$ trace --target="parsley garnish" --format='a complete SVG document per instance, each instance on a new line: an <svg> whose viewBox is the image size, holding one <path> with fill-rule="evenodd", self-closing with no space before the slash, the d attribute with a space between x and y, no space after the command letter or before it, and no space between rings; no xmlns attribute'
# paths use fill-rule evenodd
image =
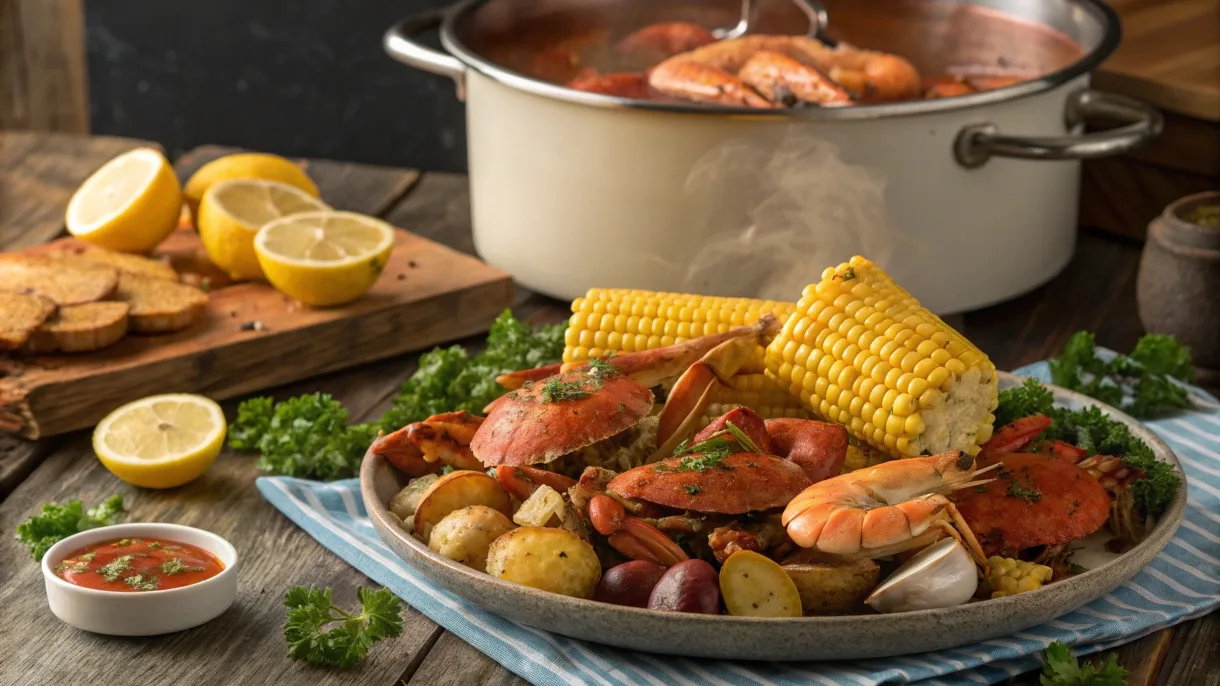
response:
<svg viewBox="0 0 1220 686"><path fill-rule="evenodd" d="M613 357L613 353L601 358L593 358L587 361L587 373L591 376L599 378L610 378L618 375L618 370L608 361Z"/></svg>
<svg viewBox="0 0 1220 686"><path fill-rule="evenodd" d="M124 511L122 497L114 494L95 507L84 512L82 501L73 500L61 505L53 503L44 505L39 514L30 517L16 527L16 538L27 547L33 560L40 561L50 547L62 539L85 530L113 524L116 516Z"/></svg>
<svg viewBox="0 0 1220 686"><path fill-rule="evenodd" d="M701 489L698 485L692 484L685 484L684 489L689 495L693 496L699 493Z"/></svg>
<svg viewBox="0 0 1220 686"><path fill-rule="evenodd" d="M558 402L583 399L591 395L592 390L586 388L587 384L584 378L579 378L569 381L563 381L558 378L551 378L544 383L541 395L543 403Z"/></svg>
<svg viewBox="0 0 1220 686"><path fill-rule="evenodd" d="M1070 562L1067 567L1069 573L1074 575L1083 573L1089 570L1088 569L1076 563Z"/></svg>
<svg viewBox="0 0 1220 686"><path fill-rule="evenodd" d="M419 369L403 384L390 409L378 422L349 425L349 412L329 395L317 394L294 397L279 403L268 397L252 398L240 404L236 420L229 426L228 441L235 450L260 452L259 468L267 473L313 479L332 480L356 476L362 457L379 430L388 433L437 413L461 410L478 412L506 391L494 380L500 374L561 361L565 324L553 324L535 331L505 311L490 328L485 351L472 357L462 346L438 347L420 357Z"/></svg>
<svg viewBox="0 0 1220 686"><path fill-rule="evenodd" d="M1040 492L1036 489L1027 489L1020 486L1014 481L1009 484L1007 491L1007 495L1022 499L1029 503L1037 502L1041 496Z"/></svg>
<svg viewBox="0 0 1220 686"><path fill-rule="evenodd" d="M360 613L350 613L332 603L330 589L308 588L297 586L289 590L283 604L289 609L283 634L289 645L288 656L315 666L348 669L359 666L374 643L387 637L396 636L402 632L401 604L388 589L375 590L364 588L359 589L358 594L361 604Z"/></svg>
<svg viewBox="0 0 1220 686"><path fill-rule="evenodd" d="M160 568L162 572L167 575L172 575L185 572L200 572L204 571L204 567L200 566L189 566L182 562L181 558L173 558L163 563Z"/></svg>
<svg viewBox="0 0 1220 686"><path fill-rule="evenodd" d="M441 475L446 475L456 470L452 465L444 465L441 470Z"/></svg>
<svg viewBox="0 0 1220 686"><path fill-rule="evenodd" d="M1097 356L1094 335L1081 330L1070 338L1060 356L1050 360L1052 383L1089 395L1139 418L1151 418L1191 405L1186 389L1170 379L1190 383L1196 380L1190 351L1171 336L1156 334L1145 335L1137 343L1130 356L1118 354L1109 363Z"/></svg>
<svg viewBox="0 0 1220 686"><path fill-rule="evenodd" d="M159 579L154 576L150 576L146 577L140 574L134 574L123 579L126 584L140 591L148 591L157 590L159 583Z"/></svg>
<svg viewBox="0 0 1220 686"><path fill-rule="evenodd" d="M1128 672L1118 664L1116 655L1111 652L1099 666L1089 663L1081 665L1071 653L1068 647L1059 641L1054 641L1046 649L1044 666L1040 679L1041 686L1123 686Z"/></svg>
<svg viewBox="0 0 1220 686"><path fill-rule="evenodd" d="M842 273L841 275L835 275L845 281L852 280L856 278L856 274L853 266L848 266Z"/></svg>
<svg viewBox="0 0 1220 686"><path fill-rule="evenodd" d="M132 562L136 557L133 555L122 555L98 569L97 572L103 577L106 582L114 582L121 578L125 572L129 571Z"/></svg>

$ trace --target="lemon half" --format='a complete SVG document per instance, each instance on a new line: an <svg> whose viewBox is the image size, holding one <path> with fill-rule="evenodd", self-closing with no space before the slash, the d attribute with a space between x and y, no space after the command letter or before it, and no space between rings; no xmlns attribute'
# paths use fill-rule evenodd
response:
<svg viewBox="0 0 1220 686"><path fill-rule="evenodd" d="M315 197L319 196L318 188L305 171L291 161L280 156L264 153L236 153L221 157L200 167L183 186L183 194L193 219L197 221L198 209L203 196L210 187L220 182L239 179L254 179L280 182L297 188Z"/></svg>
<svg viewBox="0 0 1220 686"><path fill-rule="evenodd" d="M69 202L65 218L67 229L75 237L83 241L116 251L145 254L163 241L177 227L182 205L182 191L178 180L168 160L159 151L149 148L138 148L112 159L91 175L77 190Z"/></svg>
<svg viewBox="0 0 1220 686"><path fill-rule="evenodd" d="M255 248L260 266L268 281L278 290L308 305L327 306L342 304L358 299L371 288L386 266L395 240L394 227L381 220L350 212L325 211L297 214L274 221L264 226L256 235Z"/></svg>
<svg viewBox="0 0 1220 686"><path fill-rule="evenodd" d="M297 213L330 209L327 205L313 196L293 186L271 181L243 179L217 183L204 193L199 210L197 228L210 260L236 280L265 278L254 251L254 239L259 229L271 221Z"/></svg>
<svg viewBox="0 0 1220 686"><path fill-rule="evenodd" d="M132 485L149 488L174 488L198 478L211 466L221 451L227 428L226 421L219 405L206 397L188 394L168 394L148 397L129 403L113 411L98 424L93 433L93 447L100 461L115 476Z"/></svg>

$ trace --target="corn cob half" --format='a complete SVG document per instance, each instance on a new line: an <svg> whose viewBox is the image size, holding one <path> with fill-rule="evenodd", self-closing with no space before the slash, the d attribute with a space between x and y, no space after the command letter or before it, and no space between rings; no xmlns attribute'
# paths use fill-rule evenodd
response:
<svg viewBox="0 0 1220 686"><path fill-rule="evenodd" d="M622 289L591 289L585 296L572 302L572 313L565 334L564 363L579 362L611 352L629 352L659 348L707 335L724 333L733 328L756 323L763 314L772 313L782 322L796 309L793 303L745 298L734 298ZM763 372L763 352L761 346L755 358L746 365L742 372Z"/></svg>
<svg viewBox="0 0 1220 686"><path fill-rule="evenodd" d="M781 418L807 418L809 414L799 400L785 389L761 373L738 374L729 379L728 385L716 387L713 391L711 401L700 421L700 426L706 426L711 422L736 407L741 406L750 409L764 419Z"/></svg>
<svg viewBox="0 0 1220 686"><path fill-rule="evenodd" d="M765 360L768 375L784 385L818 416L845 426L856 438L896 457L934 454L956 449L976 454L991 434L998 397L996 368L980 350L926 309L872 262L858 256L836 267L825 270L819 283L808 286L780 335L767 347Z"/></svg>
<svg viewBox="0 0 1220 686"><path fill-rule="evenodd" d="M1053 572L1050 567L1032 562L992 555L989 559L988 573L979 590L979 596L993 599L1035 590L1051 580Z"/></svg>

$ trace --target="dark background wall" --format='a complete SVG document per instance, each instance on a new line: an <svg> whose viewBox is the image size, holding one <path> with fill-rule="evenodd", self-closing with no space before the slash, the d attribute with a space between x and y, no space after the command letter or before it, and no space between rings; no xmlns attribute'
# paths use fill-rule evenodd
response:
<svg viewBox="0 0 1220 686"><path fill-rule="evenodd" d="M125 135L156 140L174 154L208 143L246 147L285 155L329 158L448 171L464 171L466 163L463 111L451 81L415 70L391 60L381 49L381 36L393 22L413 12L447 4L447 0L212 0L197 3L171 0L88 0L85 4L91 130L97 134Z"/></svg>

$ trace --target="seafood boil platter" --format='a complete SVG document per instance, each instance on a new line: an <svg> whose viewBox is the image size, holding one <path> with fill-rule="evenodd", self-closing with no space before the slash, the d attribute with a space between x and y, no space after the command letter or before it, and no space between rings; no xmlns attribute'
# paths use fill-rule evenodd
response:
<svg viewBox="0 0 1220 686"><path fill-rule="evenodd" d="M598 288L573 303L562 363L505 374L496 380L507 392L478 415L450 411L377 437L361 467L361 491L374 528L391 549L442 587L486 609L528 626L619 647L697 657L775 660L857 659L938 650L1017 632L1069 612L1115 589L1158 555L1180 523L1186 502L1184 481L1174 452L1138 421L1085 395L999 372L975 346L930 312L869 259L859 257L825 270L796 303Z"/></svg>

